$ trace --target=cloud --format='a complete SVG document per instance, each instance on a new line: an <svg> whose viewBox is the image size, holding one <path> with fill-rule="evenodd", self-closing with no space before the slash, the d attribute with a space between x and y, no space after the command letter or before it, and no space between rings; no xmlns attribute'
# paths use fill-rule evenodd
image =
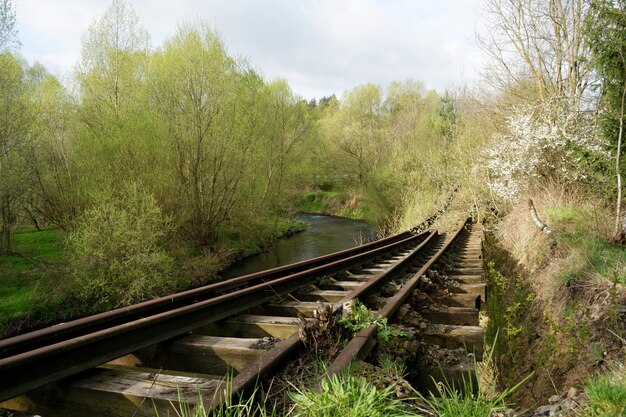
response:
<svg viewBox="0 0 626 417"><path fill-rule="evenodd" d="M245 56L252 65L268 78L286 78L295 92L307 98L342 93L360 84L372 82L385 87L390 81L411 78L424 81L428 87L440 89L475 79L476 68L481 65L482 57L471 41L476 23L476 2L472 0L305 0L182 0L175 2L167 0L136 0L131 3L152 38L153 45L157 46L175 33L178 24L187 20L204 20L222 35L231 54ZM28 60L38 60L48 67L59 72L69 71L80 56L80 40L90 23L108 7L109 0L58 0L54 2L39 0L20 0L16 8L23 54Z"/></svg>

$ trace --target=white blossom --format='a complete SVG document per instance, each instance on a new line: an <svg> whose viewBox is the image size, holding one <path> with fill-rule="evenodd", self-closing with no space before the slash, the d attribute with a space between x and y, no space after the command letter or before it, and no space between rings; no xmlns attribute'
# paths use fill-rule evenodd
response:
<svg viewBox="0 0 626 417"><path fill-rule="evenodd" d="M507 120L507 133L493 135L491 147L486 150L489 187L497 195L506 200L514 200L537 178L555 178L567 182L583 180L588 176L581 168L581 158L577 156L575 150L584 150L605 157L609 156L605 149L607 144L602 140L592 119L578 112L571 111L562 105L563 100L554 99L537 105L519 106Z"/></svg>

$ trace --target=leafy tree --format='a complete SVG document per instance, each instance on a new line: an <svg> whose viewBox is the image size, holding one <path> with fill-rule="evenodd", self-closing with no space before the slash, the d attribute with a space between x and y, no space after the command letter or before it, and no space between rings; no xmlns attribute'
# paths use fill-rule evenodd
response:
<svg viewBox="0 0 626 417"><path fill-rule="evenodd" d="M228 218L238 198L238 192L247 169L254 142L257 138L255 130L261 116L254 112L247 112L250 97L254 98L262 84L259 78L251 75L244 77L242 66L229 56L218 36L204 26L196 27L184 26L178 32L153 59L152 92L156 102L157 110L165 125L166 145L170 153L167 161L172 174L171 193L173 198L171 205L185 233L199 246L212 247L218 240L220 228Z"/></svg>
<svg viewBox="0 0 626 417"><path fill-rule="evenodd" d="M262 146L266 154L266 182L261 201L278 201L285 192L285 181L288 170L297 167L296 158L300 157L297 146L309 136L312 128L311 122L306 103L296 98L287 84L284 80L278 80L266 85L265 90L265 101L261 103L266 112L266 119L269 123L265 133L265 142Z"/></svg>
<svg viewBox="0 0 626 417"><path fill-rule="evenodd" d="M25 66L21 61L8 52L0 53L0 236L0 253L4 254L10 252L11 244L11 230L16 222L16 208L28 185L26 181L29 177L30 167L26 159L27 143L32 116L32 110L30 104L31 86Z"/></svg>
<svg viewBox="0 0 626 417"><path fill-rule="evenodd" d="M365 186L367 176L379 164L384 146L382 139L381 131L384 114L382 91L380 87L372 84L367 84L357 87L346 95L338 111L333 113L324 121L323 126L331 147L339 151L339 156L344 162L335 161L342 171L339 175L345 176L348 181L354 183L361 188Z"/></svg>
<svg viewBox="0 0 626 417"><path fill-rule="evenodd" d="M33 96L33 109L36 115L33 121L32 131L33 139L30 155L34 178L31 188L36 203L33 208L37 215L63 229L69 229L72 222L87 205L87 196L80 192L81 184L80 162L76 157L76 129L77 123L75 108L70 95L56 77L48 73L43 67L39 67L38 81L34 87Z"/></svg>
<svg viewBox="0 0 626 417"><path fill-rule="evenodd" d="M148 34L141 26L138 18L133 9L122 0L113 0L111 5L104 14L91 25L82 42L82 56L77 75L81 90L81 112L83 121L94 134L102 136L114 134L136 116L137 110L141 108L136 99L140 91L146 76L148 45Z"/></svg>
<svg viewBox="0 0 626 417"><path fill-rule="evenodd" d="M626 0L594 0L591 5L591 12L587 21L588 42L593 54L593 64L599 75L601 84L601 97L603 109L602 122L603 133L612 145L612 152L615 156L615 172L617 192L614 233L614 239L622 243L626 242L626 215L622 214L623 184L622 176L624 172L621 162L624 152L623 146L624 132L624 120L626 116Z"/></svg>

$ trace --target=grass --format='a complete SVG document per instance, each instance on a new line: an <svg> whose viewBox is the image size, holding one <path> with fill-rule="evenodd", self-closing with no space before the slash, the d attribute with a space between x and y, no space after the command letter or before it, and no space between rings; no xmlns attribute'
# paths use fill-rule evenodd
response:
<svg viewBox="0 0 626 417"><path fill-rule="evenodd" d="M576 279L601 279L616 283L626 284L626 252L623 246L616 245L609 243L612 232L613 218L612 208L606 206L606 202L582 195L565 193L558 193L558 195L551 195L543 201L538 200L546 219L547 224L558 232L557 244L567 249L568 254L566 264L559 277L562 282L569 282Z"/></svg>
<svg viewBox="0 0 626 417"><path fill-rule="evenodd" d="M463 376L461 382L456 386L445 379L444 384L438 384L435 380L436 392L430 392L428 396L418 393L418 395L428 408L432 410L438 417L490 417L496 415L503 415L509 408L505 400L532 376L532 373L510 388L499 390L496 378L485 379L481 382L480 378L475 381L469 373ZM491 349L487 352L483 361L483 367L493 363L495 348L498 338L496 333ZM475 358L469 359L474 363L473 369L477 369Z"/></svg>
<svg viewBox="0 0 626 417"><path fill-rule="evenodd" d="M375 417L418 416L408 412L402 402L394 398L393 386L384 390L380 390L363 378L346 375L342 376L333 375L330 379L322 379L320 392L309 389L294 387L295 391L289 395L295 404L295 415L301 417Z"/></svg>
<svg viewBox="0 0 626 417"><path fill-rule="evenodd" d="M14 234L12 242L14 255L7 256L0 259L0 334L4 334L7 323L25 318L37 305L42 291L40 287L49 279L49 267L62 262L63 256L62 248L60 244L61 236L60 232L54 229L50 229L39 231L31 229L18 231Z"/></svg>
<svg viewBox="0 0 626 417"><path fill-rule="evenodd" d="M370 212L363 199L357 195L352 195L348 192L330 191L316 191L312 192L305 192L302 197L298 205L298 209L302 212L307 213L312 213L327 214L360 220L367 219L370 214Z"/></svg>
<svg viewBox="0 0 626 417"><path fill-rule="evenodd" d="M626 252L622 246L610 244L606 239L601 238L578 233L564 235L559 237L558 241L566 246L570 252L568 266L560 275L561 281L568 282L577 278L596 278L605 279L611 282L626 284Z"/></svg>
<svg viewBox="0 0 626 417"><path fill-rule="evenodd" d="M260 252L283 237L305 230L306 223L294 219L283 217L277 217L275 218L265 219L246 230L233 226L229 228L224 227L220 236L220 244L229 250L237 253L237 256L245 256Z"/></svg>
<svg viewBox="0 0 626 417"><path fill-rule="evenodd" d="M588 402L580 415L586 417L617 417L626 416L626 370L622 364L614 367L611 372L597 376L589 380L585 388L585 392L588 398Z"/></svg>

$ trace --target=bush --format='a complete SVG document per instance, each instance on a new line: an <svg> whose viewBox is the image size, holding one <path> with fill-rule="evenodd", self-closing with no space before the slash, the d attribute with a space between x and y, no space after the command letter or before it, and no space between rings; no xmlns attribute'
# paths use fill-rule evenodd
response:
<svg viewBox="0 0 626 417"><path fill-rule="evenodd" d="M169 287L168 279L172 269L173 259L163 247L165 240L172 230L171 221L161 210L153 196L149 193L139 189L136 185L131 185L120 196L111 198L98 198L96 203L80 216L66 241L72 285L80 300L91 304L97 308L111 308L143 300L155 296Z"/></svg>

